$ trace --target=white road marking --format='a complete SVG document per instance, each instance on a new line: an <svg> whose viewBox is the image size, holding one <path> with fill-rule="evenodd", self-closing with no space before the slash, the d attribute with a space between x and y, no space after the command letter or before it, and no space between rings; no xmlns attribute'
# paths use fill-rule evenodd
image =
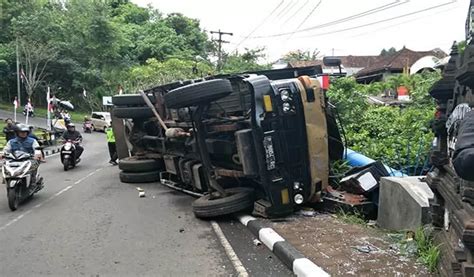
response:
<svg viewBox="0 0 474 277"><path fill-rule="evenodd" d="M215 221L211 221L211 225L226 253L231 262L235 269L239 277L248 277L249 275L248 273L235 252L229 242L226 238L220 227Z"/></svg>
<svg viewBox="0 0 474 277"><path fill-rule="evenodd" d="M283 237L282 237L272 229L270 228L263 228L259 230L259 237L262 242L272 251L273 251L273 247L275 243L282 241L285 241Z"/></svg>
<svg viewBox="0 0 474 277"><path fill-rule="evenodd" d="M35 209L41 207L42 205L47 203L51 201L62 194L66 192L72 188L76 185L103 169L104 168L99 168L94 171L90 172L89 174L82 178L78 180L72 185L70 185L57 192L44 201L35 205L32 209L26 211L21 214L0 227L0 231L4 230L8 227L21 219L25 216L29 214Z"/></svg>
<svg viewBox="0 0 474 277"><path fill-rule="evenodd" d="M22 218L26 215L32 212L30 211L32 210L29 210L24 213L13 219L6 224L4 226L0 227L0 231L2 231L6 228L12 224L16 222Z"/></svg>

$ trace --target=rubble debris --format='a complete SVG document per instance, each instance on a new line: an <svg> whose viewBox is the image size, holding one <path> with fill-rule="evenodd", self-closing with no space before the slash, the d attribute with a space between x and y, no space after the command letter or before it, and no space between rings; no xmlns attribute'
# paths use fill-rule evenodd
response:
<svg viewBox="0 0 474 277"><path fill-rule="evenodd" d="M145 197L145 192L142 188L138 187L136 188L139 193L139 197L141 198Z"/></svg>
<svg viewBox="0 0 474 277"><path fill-rule="evenodd" d="M347 174L348 176L344 177L340 182L341 188L345 191L356 194L365 194L374 190L378 188L381 177L389 176L388 172L380 161L378 161L363 167L356 167L350 170Z"/></svg>
<svg viewBox="0 0 474 277"><path fill-rule="evenodd" d="M255 246L260 246L262 244L260 240L256 239L255 240L254 238L253 243Z"/></svg>
<svg viewBox="0 0 474 277"><path fill-rule="evenodd" d="M370 244L365 244L367 245L358 246L354 246L351 248L355 249L360 252L365 253L369 253L378 251L380 250L376 247Z"/></svg>

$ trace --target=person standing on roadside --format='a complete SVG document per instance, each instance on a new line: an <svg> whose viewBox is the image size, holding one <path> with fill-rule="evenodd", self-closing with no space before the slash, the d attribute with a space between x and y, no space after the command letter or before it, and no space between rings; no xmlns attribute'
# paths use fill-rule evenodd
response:
<svg viewBox="0 0 474 277"><path fill-rule="evenodd" d="M5 134L6 140L7 142L12 139L16 137L15 130L16 128L14 124L13 125L13 120L10 118L9 118L5 120L6 125L3 129L3 133Z"/></svg>
<svg viewBox="0 0 474 277"><path fill-rule="evenodd" d="M112 126L112 122L110 122L109 127L107 127L105 132L106 132L108 147L109 151L110 159L109 163L113 165L117 165L117 159L118 157L116 149L115 137L113 131Z"/></svg>

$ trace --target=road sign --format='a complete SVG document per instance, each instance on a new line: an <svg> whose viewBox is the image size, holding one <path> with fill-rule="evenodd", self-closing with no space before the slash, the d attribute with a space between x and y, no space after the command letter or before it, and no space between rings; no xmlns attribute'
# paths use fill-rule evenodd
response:
<svg viewBox="0 0 474 277"><path fill-rule="evenodd" d="M103 96L103 105L106 106L110 106L114 105L112 103L112 96Z"/></svg>

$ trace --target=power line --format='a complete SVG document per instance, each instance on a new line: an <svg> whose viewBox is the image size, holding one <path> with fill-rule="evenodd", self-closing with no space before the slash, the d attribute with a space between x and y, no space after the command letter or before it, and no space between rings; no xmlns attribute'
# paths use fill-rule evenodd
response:
<svg viewBox="0 0 474 277"><path fill-rule="evenodd" d="M293 3L293 0L289 0L291 1L289 2L288 3L277 15L276 17L278 20L278 17L282 15Z"/></svg>
<svg viewBox="0 0 474 277"><path fill-rule="evenodd" d="M279 37L289 35L293 33L297 33L310 31L316 29L323 28L349 21L360 18L389 9L408 3L411 0L403 0L403 2L400 0L396 0L396 1L374 8L364 11L360 13L339 19L310 27L295 31L279 33L270 35L249 37L253 39L262 38Z"/></svg>
<svg viewBox="0 0 474 277"><path fill-rule="evenodd" d="M290 35L288 39L289 41L293 35L293 34L297 32L301 27L308 19L321 4L322 2L322 0L319 0L319 1L313 8L310 12L303 20L298 26Z"/></svg>
<svg viewBox="0 0 474 277"><path fill-rule="evenodd" d="M425 17L427 16L420 16L413 19L405 20L407 21L398 22L394 24L386 26L373 30L357 34L353 36L347 37L350 38L354 38L364 36L369 34L378 33L376 32L399 26L405 24L423 19L427 18ZM432 16L450 11L461 8L458 6L459 7L455 7L444 10L431 14L431 16Z"/></svg>
<svg viewBox="0 0 474 277"><path fill-rule="evenodd" d="M301 10L303 8L309 3L309 0L305 0L307 1L299 8L284 22L283 21L283 25L287 23L287 22L295 17Z"/></svg>
<svg viewBox="0 0 474 277"><path fill-rule="evenodd" d="M238 41L236 48L235 46L235 50L244 42L255 32L262 26L263 26L270 17L281 7L285 0L282 0L259 24L245 37L239 42Z"/></svg>
<svg viewBox="0 0 474 277"><path fill-rule="evenodd" d="M297 10L300 3L300 0L296 0L294 4L293 2L292 4L284 13L281 17L278 17L278 19L277 24L278 22L281 28L284 24L284 22L286 22L291 19L292 19L290 15L293 14L295 9Z"/></svg>
<svg viewBox="0 0 474 277"><path fill-rule="evenodd" d="M308 19L321 4L322 2L322 0L319 0L319 1L310 12L298 26L294 32L292 32L292 34L296 32Z"/></svg>
<svg viewBox="0 0 474 277"><path fill-rule="evenodd" d="M310 35L306 36L301 36L297 38L309 38L313 37L320 36L337 33L353 30L378 24L380 23L392 21L397 19L406 17L438 8L449 5L453 4L458 0L453 0L450 2L441 4L433 6L428 8L422 9L416 11L385 19L369 23L356 26L337 30L328 32Z"/></svg>

